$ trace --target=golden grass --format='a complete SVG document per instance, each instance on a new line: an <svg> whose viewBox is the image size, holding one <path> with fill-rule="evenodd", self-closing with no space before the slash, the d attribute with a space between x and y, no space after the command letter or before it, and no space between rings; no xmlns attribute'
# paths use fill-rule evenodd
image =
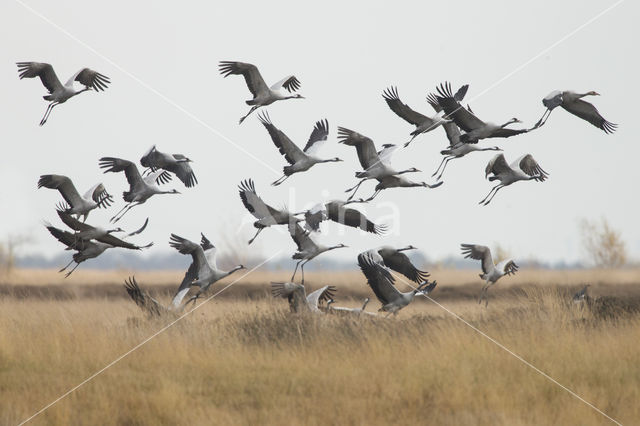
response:
<svg viewBox="0 0 640 426"><path fill-rule="evenodd" d="M251 299L215 298L35 419L35 424L391 424L606 424L607 419L430 302L421 298L392 319L377 319L289 314L285 301L272 299L265 294ZM508 296L492 298L488 310L463 297L442 303L616 419L629 425L640 418L640 315L614 313L607 319L567 301L567 289L553 286L551 275ZM57 300L5 297L0 304L0 424L16 424L153 334L171 319L148 321L131 302L122 298L97 297ZM308 275L318 285L335 282L336 276ZM353 286L362 285L360 275L345 274L345 280L358 279ZM139 274L138 279L145 288L152 275ZM256 284L273 279L276 274L254 278ZM340 304L359 304L357 298ZM580 277L566 286L582 282Z"/></svg>

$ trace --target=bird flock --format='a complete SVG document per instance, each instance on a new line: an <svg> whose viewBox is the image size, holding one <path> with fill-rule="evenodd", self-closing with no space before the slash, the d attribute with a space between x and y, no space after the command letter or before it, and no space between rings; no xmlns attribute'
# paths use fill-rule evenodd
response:
<svg viewBox="0 0 640 426"><path fill-rule="evenodd" d="M442 178L449 162L474 152L502 150L497 146L482 146L484 138L499 140L534 131L546 123L552 111L559 106L608 134L613 133L618 126L606 120L585 97L600 95L596 92L554 91L541 100L546 109L539 121L529 128L514 128L510 126L523 122L516 118L497 124L480 119L469 106L462 105L470 85L464 85L454 92L449 81L438 85L425 99L435 113L425 115L404 104L395 85L383 90L382 97L391 111L414 127L402 147L392 144L377 146L370 137L344 127L337 127L338 142L355 148L362 170L355 172L356 184L346 190L348 198L319 203L308 210L297 212L272 207L258 195L255 182L249 178L239 183L239 196L243 205L255 218L256 233L247 243L251 244L267 227L286 226L297 249L292 257L296 262L290 281L273 283L271 290L274 297L286 298L293 312L307 311L339 314L378 315L365 311L369 298L365 299L361 308L334 307L336 287L328 285L307 294L304 284L304 266L322 253L346 247L340 243L329 246L318 243L314 238L322 222L327 220L383 237L388 230L387 225L374 223L352 205L370 202L385 189L421 187L435 190L443 184ZM115 157L101 157L97 163L104 173L124 173L129 188L121 194L125 205L111 219L111 227L103 228L86 224L91 210L111 207L115 200L102 183L96 184L81 196L70 178L62 175L48 174L40 176L37 186L57 190L65 201L57 204L57 215L70 230L63 230L46 222L46 230L75 254L61 272L75 263L68 276L84 261L98 256L111 247L140 251L154 244L137 245L127 239L143 233L149 221L148 217L141 228L128 233L115 225L130 210L161 194L180 194L179 190L165 188L175 175L187 190L199 184L187 155L162 153L154 144L140 159L141 170L134 161ZM357 262L373 293L381 304L380 311L395 315L417 296L426 296L436 288L436 281L429 281L430 274L417 268L405 252L417 249L411 245L401 248L383 245L357 254ZM214 283L246 267L238 265L227 271L220 270L216 264L217 249L203 233L198 243L171 232L169 245L183 255L191 256L192 261L170 304L165 306L141 289L133 276L125 282L126 291L134 302L151 317L179 311L203 296ZM256 115L287 164L283 168L283 176L271 184L277 187L295 174L307 172L317 164L344 161L338 157L323 158L316 155L318 149L328 138L330 131L328 119L321 119L316 122L304 147L295 143L275 125L267 111L263 109ZM49 94L42 97L49 103L40 124L46 124L54 107L83 92L106 90L111 82L107 76L87 68L81 69L63 85L50 64L34 62L17 62L19 79L39 77ZM297 92L302 84L295 75L289 75L268 87L256 65L241 62L221 61L218 70L223 77L242 75L253 98L245 102L252 108L239 121L240 125L255 111L279 101L305 98ZM443 159L433 174L435 183L413 181L405 175L420 172L416 167L394 168L390 161L396 149L406 149L423 134L433 131L439 127L444 129L449 144L441 153ZM509 164L502 153L497 153L486 165L485 178L498 182L478 204L488 205L502 188L519 181L543 182L550 176L528 152ZM496 264L487 245L461 243L462 256L481 261L483 286L477 302L488 304L487 290L503 276L516 274L518 267L513 259L504 259ZM367 198L355 198L362 184L370 180L377 181L374 192ZM411 289L407 292L398 291L396 282L399 278ZM300 283L295 282L300 268ZM575 298L584 297L586 289Z"/></svg>

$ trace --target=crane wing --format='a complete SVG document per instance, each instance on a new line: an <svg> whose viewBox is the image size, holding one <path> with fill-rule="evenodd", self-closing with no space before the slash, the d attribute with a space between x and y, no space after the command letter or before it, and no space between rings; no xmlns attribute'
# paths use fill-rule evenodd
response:
<svg viewBox="0 0 640 426"><path fill-rule="evenodd" d="M428 272L417 269L411 262L408 256L404 253L395 250L387 253L381 250L380 254L383 258L385 265L391 269L403 275L412 281L420 283L424 281L431 275Z"/></svg>
<svg viewBox="0 0 640 426"><path fill-rule="evenodd" d="M51 65L47 63L29 62L18 62L17 64L20 79L27 78L32 78L39 77L42 83L49 92L50 94L63 87Z"/></svg>
<svg viewBox="0 0 640 426"><path fill-rule="evenodd" d="M286 134L275 127L271 121L267 112L263 112L259 117L260 121L265 127L269 133L273 142L279 150L279 151L285 158L288 163L293 165L295 163L306 158L306 154L295 144L288 138Z"/></svg>
<svg viewBox="0 0 640 426"><path fill-rule="evenodd" d="M463 254L465 258L469 258L477 260L481 260L482 269L485 274L489 273L494 267L494 265L490 249L486 246L481 245L465 244L461 244L462 255Z"/></svg>
<svg viewBox="0 0 640 426"><path fill-rule="evenodd" d="M105 90L110 83L110 79L106 76L88 68L84 68L77 73L73 78L74 81L77 81L88 88L91 88L96 91L101 91Z"/></svg>
<svg viewBox="0 0 640 426"><path fill-rule="evenodd" d="M103 157L99 159L99 167L104 170L104 173L113 172L119 172L124 171L127 180L132 189L142 183L142 178L136 165L130 161L113 157Z"/></svg>
<svg viewBox="0 0 640 426"><path fill-rule="evenodd" d="M397 87L391 86L384 91L382 96L391 110L397 115L412 125L419 126L427 122L434 123L429 117L415 111L401 101L398 95Z"/></svg>
<svg viewBox="0 0 640 426"><path fill-rule="evenodd" d="M326 219L327 219L327 206L322 203L318 203L309 210L305 212L305 228L311 231L319 231L320 223Z"/></svg>
<svg viewBox="0 0 640 426"><path fill-rule="evenodd" d="M293 227L289 227L291 236L298 248L298 251L315 251L317 248L317 246L309 236L309 232L304 230L297 222Z"/></svg>
<svg viewBox="0 0 640 426"><path fill-rule="evenodd" d="M145 313L151 317L156 317L160 316L168 310L146 292L143 293L134 277L130 277L125 282L124 286L129 296Z"/></svg>
<svg viewBox="0 0 640 426"><path fill-rule="evenodd" d="M602 116L594 105L581 99L577 99L570 103L562 103L561 106L570 113L579 117L587 121L596 127L602 130L606 133L612 133L617 129L617 124L609 122Z"/></svg>
<svg viewBox="0 0 640 426"><path fill-rule="evenodd" d="M180 154L173 154L173 157L178 161L169 164L164 167L165 169L175 174L186 187L189 188L195 186L198 182L194 172L190 164L190 160L186 159L187 158Z"/></svg>
<svg viewBox="0 0 640 426"><path fill-rule="evenodd" d="M544 181L548 177L548 173L543 170L536 161L531 154L526 154L518 159L511 167L517 167L521 170L526 174L530 176L537 176L539 181Z"/></svg>
<svg viewBox="0 0 640 426"><path fill-rule="evenodd" d="M338 136L339 142L349 146L355 146L356 148L359 161L363 169L366 170L378 164L380 160L373 141L369 138L349 129L342 127L338 127Z"/></svg>
<svg viewBox="0 0 640 426"><path fill-rule="evenodd" d="M309 154L313 154L322 142L327 140L329 132L329 128L328 121L324 119L317 122L316 123L307 143L305 146L303 151Z"/></svg>
<svg viewBox="0 0 640 426"><path fill-rule="evenodd" d="M258 219L261 219L267 217L272 217L280 212L267 204L256 194L255 185L252 179L248 180L242 181L238 188L240 197L245 207L252 215Z"/></svg>
<svg viewBox="0 0 640 426"><path fill-rule="evenodd" d="M386 225L377 225L369 220L367 218L363 213L355 209L343 207L333 203L329 203L327 206L328 219L347 226L361 229L368 232L380 235L383 235L387 229Z"/></svg>
<svg viewBox="0 0 640 426"><path fill-rule="evenodd" d="M301 86L300 82L295 76L291 75L282 79L271 86L271 90L276 91L280 90L283 87L289 92L291 93L298 90Z"/></svg>
<svg viewBox="0 0 640 426"><path fill-rule="evenodd" d="M470 132L474 129L484 126L484 122L478 118L471 112L462 106L452 93L450 82L444 82L437 88L438 94L436 97L438 103L442 108L447 116L451 119L462 129L466 132Z"/></svg>
<svg viewBox="0 0 640 426"><path fill-rule="evenodd" d="M362 272L365 276L369 285L380 302L385 305L396 300L400 296L400 292L396 289L394 284L395 280L388 268L374 261L370 253L365 252L358 255L358 263Z"/></svg>
<svg viewBox="0 0 640 426"><path fill-rule="evenodd" d="M243 76L248 87L254 98L260 93L266 93L269 89L256 66L252 64L239 62L225 61L221 61L219 64L219 72L225 77L232 75L243 75Z"/></svg>
<svg viewBox="0 0 640 426"><path fill-rule="evenodd" d="M511 171L511 167L509 165L506 161L503 153L497 154L490 160L485 169L485 177L492 173L495 175L497 175Z"/></svg>
<svg viewBox="0 0 640 426"><path fill-rule="evenodd" d="M62 222L66 224L70 228L77 232L87 231L95 229L94 227L78 220L73 217L68 213L61 209L57 209L57 213Z"/></svg>
<svg viewBox="0 0 640 426"><path fill-rule="evenodd" d="M338 289L334 286L327 285L307 295L307 302L310 306L312 310L317 310L323 303L328 301L334 298L335 293Z"/></svg>
<svg viewBox="0 0 640 426"><path fill-rule="evenodd" d="M445 131L447 138L449 141L449 146L452 147L460 143L460 130L455 122L444 122L442 125ZM433 108L437 112L442 111L442 107L439 104L435 94L431 93L427 96L427 101ZM461 87L454 97L459 95L458 94L464 89L465 94L468 87L468 85Z"/></svg>
<svg viewBox="0 0 640 426"><path fill-rule="evenodd" d="M44 175L40 176L37 186L39 188L44 187L58 190L64 199L71 207L78 207L82 201L81 197L73 183L67 176L49 174L51 175Z"/></svg>

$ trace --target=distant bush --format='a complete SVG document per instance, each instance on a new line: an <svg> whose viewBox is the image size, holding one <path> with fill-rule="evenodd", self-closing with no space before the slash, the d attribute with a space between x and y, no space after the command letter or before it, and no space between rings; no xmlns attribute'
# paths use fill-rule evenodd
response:
<svg viewBox="0 0 640 426"><path fill-rule="evenodd" d="M583 247L587 255L594 264L599 267L612 268L622 267L626 262L627 257L625 244L619 232L611 228L606 219L602 218L599 222L582 219L579 224Z"/></svg>

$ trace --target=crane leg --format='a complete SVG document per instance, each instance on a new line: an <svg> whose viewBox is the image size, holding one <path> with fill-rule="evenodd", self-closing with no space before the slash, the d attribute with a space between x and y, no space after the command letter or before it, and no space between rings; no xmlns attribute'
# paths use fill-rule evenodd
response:
<svg viewBox="0 0 640 426"><path fill-rule="evenodd" d="M65 278L69 277L76 269L79 265L79 263L76 263L76 264L71 271L70 271L65 274Z"/></svg>
<svg viewBox="0 0 640 426"><path fill-rule="evenodd" d="M365 200L364 201L364 202L368 202L373 200L380 192L382 190L376 190L373 194L372 196Z"/></svg>
<svg viewBox="0 0 640 426"><path fill-rule="evenodd" d="M550 115L551 111L550 109L547 109L543 114L539 121L535 124L531 130L536 129L540 127L546 123L546 121Z"/></svg>
<svg viewBox="0 0 640 426"><path fill-rule="evenodd" d="M259 228L254 237L249 240L248 242L249 246L265 228Z"/></svg>
<svg viewBox="0 0 640 426"><path fill-rule="evenodd" d="M56 101L51 101L53 102L50 102L40 123L38 124L41 126L45 124L54 106L58 104Z"/></svg>
<svg viewBox="0 0 640 426"><path fill-rule="evenodd" d="M484 204L485 206L488 205L495 196L500 189L504 187L504 185L498 185L497 189L495 190L493 194Z"/></svg>
<svg viewBox="0 0 640 426"><path fill-rule="evenodd" d="M449 157L450 156L444 156L444 157L436 170L431 176L432 177L436 176Z"/></svg>
<svg viewBox="0 0 640 426"><path fill-rule="evenodd" d="M278 179L270 184L273 186L277 186L281 184L290 177L286 175L284 175Z"/></svg>
<svg viewBox="0 0 640 426"><path fill-rule="evenodd" d="M302 278L301 279L301 284L304 285L304 266L308 261L309 260L302 262L300 266Z"/></svg>
<svg viewBox="0 0 640 426"><path fill-rule="evenodd" d="M298 267L302 261L303 260L301 260L296 263L296 268L295 266L294 272L291 279L292 283L294 281L295 277Z"/></svg>
<svg viewBox="0 0 640 426"><path fill-rule="evenodd" d="M367 178L363 178L353 187L346 190L345 192L348 192L353 191L347 200L347 201L351 201L353 199L361 185L363 183L367 180L369 179Z"/></svg>
<svg viewBox="0 0 640 426"><path fill-rule="evenodd" d="M409 146L409 144L420 134L414 134L409 141L404 144L404 146L405 148Z"/></svg>
<svg viewBox="0 0 640 426"><path fill-rule="evenodd" d="M58 271L58 272L62 272L66 270L74 261L75 260L71 260L67 265Z"/></svg>
<svg viewBox="0 0 640 426"><path fill-rule="evenodd" d="M132 202L127 205L117 214L112 218L111 217L111 222L115 224L117 222L127 213L130 209L139 204L140 203L134 202L136 203Z"/></svg>
<svg viewBox="0 0 640 426"><path fill-rule="evenodd" d="M497 185L491 189L491 190L479 203L479 204L483 204L489 197L501 184L499 184Z"/></svg>
<svg viewBox="0 0 640 426"><path fill-rule="evenodd" d="M437 177L437 178L435 179L439 181L442 177L447 166L449 162L450 161L457 157L447 157L443 167L440 173Z"/></svg>
<svg viewBox="0 0 640 426"><path fill-rule="evenodd" d="M240 124L253 112L258 108L261 106L259 105L255 105L257 106L253 106L246 115L240 118L239 123Z"/></svg>

